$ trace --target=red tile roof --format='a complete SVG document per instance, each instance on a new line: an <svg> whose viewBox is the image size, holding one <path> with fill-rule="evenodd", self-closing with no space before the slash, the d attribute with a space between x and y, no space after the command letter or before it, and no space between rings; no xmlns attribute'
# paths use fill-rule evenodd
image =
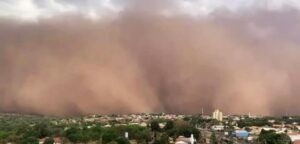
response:
<svg viewBox="0 0 300 144"><path fill-rule="evenodd" d="M300 144L300 140L297 140L292 143L294 144Z"/></svg>

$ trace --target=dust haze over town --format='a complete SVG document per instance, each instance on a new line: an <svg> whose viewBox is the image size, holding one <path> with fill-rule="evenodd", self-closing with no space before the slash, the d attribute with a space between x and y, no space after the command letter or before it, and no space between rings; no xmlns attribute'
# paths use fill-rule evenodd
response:
<svg viewBox="0 0 300 144"><path fill-rule="evenodd" d="M69 0L57 1L36 0L12 1L5 0L0 2L0 112L16 112L63 116L64 115L155 112L178 113L190 114L200 113L202 108L208 113L217 108L222 109L225 113L236 114L250 113L267 115L300 114L299 100L300 88L300 48L300 3L296 1L270 1L250 0L243 4L240 0L223 1L219 0L206 1L202 0L103 0L73 1Z"/></svg>

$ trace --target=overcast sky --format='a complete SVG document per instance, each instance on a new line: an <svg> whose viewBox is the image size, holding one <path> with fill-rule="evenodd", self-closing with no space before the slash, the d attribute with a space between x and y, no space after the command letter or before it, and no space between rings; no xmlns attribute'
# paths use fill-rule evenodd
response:
<svg viewBox="0 0 300 144"><path fill-rule="evenodd" d="M41 18L49 18L58 15L63 14L67 14L72 13L81 14L86 17L94 19L98 19L109 14L117 14L125 10L129 6L134 3L150 3L145 0L142 1L132 0L67 0L0 0L0 17L10 18L28 21L35 21ZM180 13L189 15L194 16L205 16L210 14L217 10L227 10L233 12L250 11L254 11L258 9L262 9L275 11L279 11L287 7L291 8L300 9L300 1L296 0L165 0L164 4L160 1L158 2L160 6L156 10L163 14L171 15L173 14ZM152 4L156 3L151 0L151 5ZM172 4L172 7L168 6Z"/></svg>

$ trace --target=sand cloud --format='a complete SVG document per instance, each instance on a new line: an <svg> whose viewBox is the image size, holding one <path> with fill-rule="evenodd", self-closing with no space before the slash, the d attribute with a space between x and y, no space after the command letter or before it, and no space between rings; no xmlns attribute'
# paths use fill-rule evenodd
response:
<svg viewBox="0 0 300 144"><path fill-rule="evenodd" d="M229 113L282 114L286 113L299 114L297 106L300 82L299 71L299 44L299 11L295 8L288 7L277 11L266 9L259 9L249 12L237 13L223 9L211 12L209 16L189 17L180 10L180 1L152 1L147 3L131 0L124 2L113 1L106 7L119 4L117 15L109 13L104 17L96 21L89 19L77 12L40 19L33 23L23 22L5 17L0 18L0 110L6 112L18 112L59 115L102 113L164 112L179 113L199 113L202 107L208 112L215 108L219 108ZM77 9L80 2L72 2L66 0L58 3ZM40 7L49 7L49 1L39 3ZM89 10L91 6L86 3L81 5ZM173 15L166 15L169 11ZM1 6L5 3L12 3L4 1Z"/></svg>

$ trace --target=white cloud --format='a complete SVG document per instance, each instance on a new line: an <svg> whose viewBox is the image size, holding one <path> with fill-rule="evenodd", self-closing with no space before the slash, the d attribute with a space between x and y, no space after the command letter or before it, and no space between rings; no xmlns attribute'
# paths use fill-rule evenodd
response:
<svg viewBox="0 0 300 144"><path fill-rule="evenodd" d="M32 2L31 0L13 1L13 0L11 1L0 1L0 16L9 17L18 17L18 16L23 19L34 19L34 18L39 16L40 12L39 11Z"/></svg>
<svg viewBox="0 0 300 144"><path fill-rule="evenodd" d="M0 3L0 17L6 17L19 19L24 20L37 20L42 17L51 17L59 14L68 13L79 13L88 17L92 19L97 19L105 15L113 13L117 13L125 9L126 9L126 1L130 0L121 1L115 0L83 0L85 1L77 0L2 0ZM162 10L164 15L172 15L172 13L184 13L195 16L202 15L208 15L216 10L221 9L225 9L234 12L238 12L248 10L252 11L256 9L280 10L286 7L292 7L300 10L300 0L174 0L174 2L179 8Z"/></svg>
<svg viewBox="0 0 300 144"><path fill-rule="evenodd" d="M297 8L295 9L300 9L300 1L298 0L265 0L265 3L264 3L267 8L271 10L276 10L281 9L287 6L290 7Z"/></svg>
<svg viewBox="0 0 300 144"><path fill-rule="evenodd" d="M0 16L5 17L13 18L17 18L23 20L36 20L41 17L50 17L56 14L62 13L75 11L75 7L73 7L69 5L63 5L59 3L54 0L47 0L43 7L42 7L38 5L32 0L12 0L8 1L0 1Z"/></svg>
<svg viewBox="0 0 300 144"><path fill-rule="evenodd" d="M181 0L181 10L186 13L193 15L207 15L215 11L215 10L222 9L228 10L232 12L251 11L262 9L274 11L278 10L282 10L284 8L288 7L298 9L300 10L300 1L298 0Z"/></svg>
<svg viewBox="0 0 300 144"><path fill-rule="evenodd" d="M4 0L0 2L0 17L14 18L27 21L35 21L41 18L46 18L54 16L59 14L70 13L78 13L86 16L93 19L98 18L103 15L110 11L111 12L117 12L121 10L121 8L114 5L110 3L110 0L104 0L100 1L96 0L87 0L84 2L66 1L66 2L55 0Z"/></svg>

